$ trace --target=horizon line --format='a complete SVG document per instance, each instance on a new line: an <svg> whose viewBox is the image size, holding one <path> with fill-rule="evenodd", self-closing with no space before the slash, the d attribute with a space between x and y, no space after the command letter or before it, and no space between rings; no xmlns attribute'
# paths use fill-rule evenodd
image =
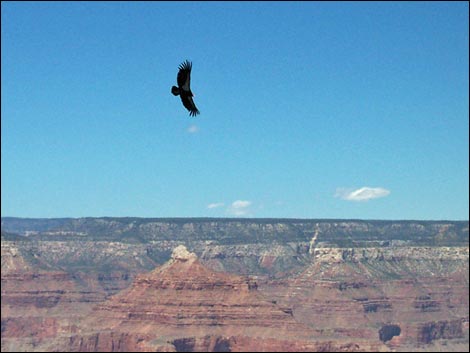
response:
<svg viewBox="0 0 470 353"><path fill-rule="evenodd" d="M78 219L101 219L105 218L114 219L130 219L153 220L189 220L212 221L271 221L275 220L290 221L356 221L365 222L369 221L394 222L469 222L469 219L371 219L363 218L365 219L355 218L320 218L286 217L212 217L198 216L176 217L153 217L131 216L93 216L71 217L29 217L7 216L1 216L1 219L43 220L55 220Z"/></svg>

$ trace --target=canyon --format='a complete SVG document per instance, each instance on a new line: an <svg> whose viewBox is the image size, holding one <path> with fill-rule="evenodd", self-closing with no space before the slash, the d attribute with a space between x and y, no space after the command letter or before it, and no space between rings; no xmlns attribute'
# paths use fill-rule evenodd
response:
<svg viewBox="0 0 470 353"><path fill-rule="evenodd" d="M469 339L469 221L381 221L347 220L178 218L171 219L127 218L26 219L2 217L1 272L1 313L2 351L386 351L467 350Z"/></svg>

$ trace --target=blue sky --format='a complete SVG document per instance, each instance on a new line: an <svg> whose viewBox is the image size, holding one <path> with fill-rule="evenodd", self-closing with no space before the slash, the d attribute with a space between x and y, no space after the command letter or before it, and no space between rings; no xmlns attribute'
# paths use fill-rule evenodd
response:
<svg viewBox="0 0 470 353"><path fill-rule="evenodd" d="M1 216L39 217L129 216L152 217L262 217L396 219L469 219L469 10L467 2L336 3L294 2L141 2L137 3L1 2ZM191 86L200 115L192 119L171 90L180 63L189 58L193 63Z"/></svg>

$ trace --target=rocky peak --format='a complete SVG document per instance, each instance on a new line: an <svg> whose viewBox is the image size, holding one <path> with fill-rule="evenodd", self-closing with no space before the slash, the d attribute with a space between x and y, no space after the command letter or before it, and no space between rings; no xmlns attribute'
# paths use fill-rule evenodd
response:
<svg viewBox="0 0 470 353"><path fill-rule="evenodd" d="M174 261L180 261L185 262L189 260L195 260L197 259L197 255L193 252L189 252L185 246L183 245L178 245L173 251L171 257Z"/></svg>

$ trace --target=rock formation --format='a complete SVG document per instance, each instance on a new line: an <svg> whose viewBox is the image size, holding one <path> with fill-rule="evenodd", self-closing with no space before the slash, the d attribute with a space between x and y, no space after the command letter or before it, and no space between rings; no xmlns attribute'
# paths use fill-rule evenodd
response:
<svg viewBox="0 0 470 353"><path fill-rule="evenodd" d="M129 288L115 295L95 308L92 315L83 323L79 334L73 335L63 347L64 350L91 351L126 350L133 350L220 351L311 351L322 350L327 347L345 351L353 351L366 348L381 348L380 342L353 342L340 339L328 340L319 336L314 342L311 338L316 333L304 325L296 322L289 308L284 308L269 300L258 292L256 282L248 277L215 272L202 265L196 255L181 245L173 250L170 261L148 273L138 275ZM94 330L86 332L90 326Z"/></svg>
<svg viewBox="0 0 470 353"><path fill-rule="evenodd" d="M468 346L469 278L468 222L296 220L257 220L96 218L78 219L32 220L2 218L2 351L206 351L245 350L294 351L415 350L441 346L450 351Z"/></svg>

